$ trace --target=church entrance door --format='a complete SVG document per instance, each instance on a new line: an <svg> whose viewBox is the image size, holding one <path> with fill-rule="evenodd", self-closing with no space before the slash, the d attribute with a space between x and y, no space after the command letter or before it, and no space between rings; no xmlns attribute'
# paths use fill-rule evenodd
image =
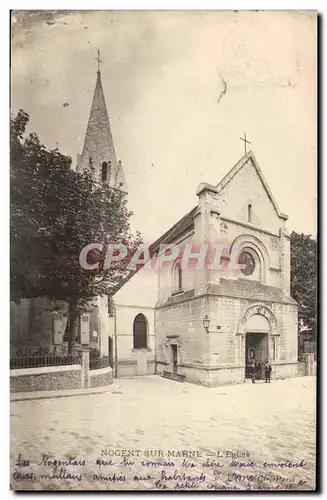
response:
<svg viewBox="0 0 327 500"><path fill-rule="evenodd" d="M268 358L268 333L246 333L245 358L245 378L251 378L251 373L250 366L252 361L259 361L263 365Z"/></svg>
<svg viewBox="0 0 327 500"><path fill-rule="evenodd" d="M172 369L173 373L177 373L177 345L171 345L171 357Z"/></svg>

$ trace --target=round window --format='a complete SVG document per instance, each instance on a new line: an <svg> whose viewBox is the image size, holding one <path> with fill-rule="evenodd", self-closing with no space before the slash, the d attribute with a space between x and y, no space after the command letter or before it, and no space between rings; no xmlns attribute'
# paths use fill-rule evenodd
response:
<svg viewBox="0 0 327 500"><path fill-rule="evenodd" d="M238 263L244 266L245 267L241 269L241 271L244 275L249 276L253 274L255 267L255 261L252 255L252 254L247 251L243 251L240 255L239 258Z"/></svg>

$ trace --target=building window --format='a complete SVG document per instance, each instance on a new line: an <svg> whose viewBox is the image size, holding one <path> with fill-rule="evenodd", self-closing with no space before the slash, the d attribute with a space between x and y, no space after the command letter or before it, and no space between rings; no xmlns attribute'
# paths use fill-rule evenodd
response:
<svg viewBox="0 0 327 500"><path fill-rule="evenodd" d="M107 180L108 170L108 166L107 162L103 162L102 165L101 178L102 176L102 182L106 182Z"/></svg>
<svg viewBox="0 0 327 500"><path fill-rule="evenodd" d="M248 222L252 222L252 206L250 203L248 206Z"/></svg>
<svg viewBox="0 0 327 500"><path fill-rule="evenodd" d="M173 269L173 292L181 291L182 289L182 272L181 261L177 261L174 266Z"/></svg>
<svg viewBox="0 0 327 500"><path fill-rule="evenodd" d="M147 342L148 324L146 318L143 314L139 314L135 317L133 325L133 348L136 349L142 349L147 348Z"/></svg>
<svg viewBox="0 0 327 500"><path fill-rule="evenodd" d="M245 267L241 269L241 271L244 275L249 276L253 274L255 269L255 261L253 255L249 252L247 251L243 251L240 255L238 260L238 264L240 264L244 266Z"/></svg>

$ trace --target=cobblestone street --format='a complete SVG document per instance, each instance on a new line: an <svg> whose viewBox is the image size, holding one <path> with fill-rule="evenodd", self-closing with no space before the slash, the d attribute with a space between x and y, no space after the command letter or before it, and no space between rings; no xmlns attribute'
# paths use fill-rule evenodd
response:
<svg viewBox="0 0 327 500"><path fill-rule="evenodd" d="M315 418L316 378L306 377L275 381L269 385L263 382L210 389L186 383L180 383L153 376L140 378L118 380L119 387L110 393L52 399L11 402L11 484L13 489L140 489L193 489L200 490L233 488L242 489L315 489ZM232 458L228 451L240 452ZM232 461L243 461L243 467ZM54 460L68 461L62 465Z"/></svg>

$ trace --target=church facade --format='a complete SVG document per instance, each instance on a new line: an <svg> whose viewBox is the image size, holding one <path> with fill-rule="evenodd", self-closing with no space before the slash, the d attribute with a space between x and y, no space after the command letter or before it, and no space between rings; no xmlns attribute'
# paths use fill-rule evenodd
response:
<svg viewBox="0 0 327 500"><path fill-rule="evenodd" d="M197 204L167 232L152 245L153 254L151 266L145 266L125 280L113 297L99 297L97 309L84 314L80 321L79 342L99 349L102 356L107 356L116 377L135 376L167 372L185 375L185 381L210 386L244 382L247 375L247 367L254 359L271 362L275 378L296 376L298 361L297 305L290 295L290 240L286 226L287 217L279 209L251 150L235 165L217 185L200 184L196 192ZM77 172L92 163L98 178L127 193L127 186L121 162L117 161L103 89L99 70L82 154L78 157ZM61 314L50 318L44 315L52 345L61 346L65 344L65 320ZM219 268L211 269L207 262L201 266L197 265L200 248L214 249L217 244L224 244ZM172 261L168 261L162 266L155 266L166 244L179 246L180 254ZM191 249L192 257L185 266L182 255L185 248ZM233 260L242 265L242 269L230 265Z"/></svg>

